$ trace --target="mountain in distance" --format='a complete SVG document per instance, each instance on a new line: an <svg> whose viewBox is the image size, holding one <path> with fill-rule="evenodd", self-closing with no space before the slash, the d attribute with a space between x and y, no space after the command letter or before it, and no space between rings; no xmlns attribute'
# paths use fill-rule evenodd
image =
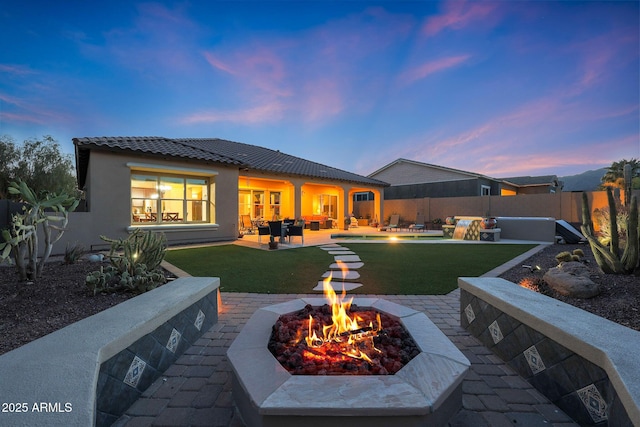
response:
<svg viewBox="0 0 640 427"><path fill-rule="evenodd" d="M591 170L575 175L561 177L557 178L564 183L563 190L567 192L574 191L595 191L601 183L601 179L605 174L608 168L599 168L601 169Z"/></svg>

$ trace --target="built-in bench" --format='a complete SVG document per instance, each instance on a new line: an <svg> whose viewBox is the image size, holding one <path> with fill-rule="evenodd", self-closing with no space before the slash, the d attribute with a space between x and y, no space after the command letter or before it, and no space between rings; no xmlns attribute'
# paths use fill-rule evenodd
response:
<svg viewBox="0 0 640 427"><path fill-rule="evenodd" d="M555 218L547 217L496 217L497 225L501 230L501 238L512 240L521 240L545 242L554 243L556 234L556 222Z"/></svg>
<svg viewBox="0 0 640 427"><path fill-rule="evenodd" d="M208 329L217 322L219 278L186 277L178 279L48 335L0 356L0 426L75 426L110 425L136 400L147 387Z"/></svg>
<svg viewBox="0 0 640 427"><path fill-rule="evenodd" d="M640 333L552 298L537 293L500 278L459 278L461 325L566 413L581 425L616 426L640 426Z"/></svg>
<svg viewBox="0 0 640 427"><path fill-rule="evenodd" d="M321 228L328 229L332 228L332 224L333 220L327 216L323 215L307 215L301 217L305 222L305 228L308 228L312 230L317 230Z"/></svg>

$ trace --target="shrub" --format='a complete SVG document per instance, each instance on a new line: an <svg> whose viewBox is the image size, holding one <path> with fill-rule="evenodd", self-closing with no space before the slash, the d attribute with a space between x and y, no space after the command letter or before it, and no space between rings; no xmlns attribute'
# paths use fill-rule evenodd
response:
<svg viewBox="0 0 640 427"><path fill-rule="evenodd" d="M75 264L86 252L84 246L76 242L72 247L68 243L65 250L64 259L64 264Z"/></svg>

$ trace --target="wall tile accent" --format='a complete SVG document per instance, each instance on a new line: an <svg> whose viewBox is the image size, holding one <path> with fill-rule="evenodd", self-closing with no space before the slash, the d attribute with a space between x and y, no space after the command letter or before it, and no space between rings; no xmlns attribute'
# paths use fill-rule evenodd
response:
<svg viewBox="0 0 640 427"><path fill-rule="evenodd" d="M203 310L199 310L194 325L198 331L200 331L202 327L202 325L206 316L205 315L202 311Z"/></svg>
<svg viewBox="0 0 640 427"><path fill-rule="evenodd" d="M133 360L123 381L127 384L134 388L136 388L138 384L144 370L146 366L146 362L135 356Z"/></svg>
<svg viewBox="0 0 640 427"><path fill-rule="evenodd" d="M95 425L99 427L112 425L146 389L192 345L208 330L216 323L218 318L217 291L207 295L128 347L101 364L96 391L96 404L97 412Z"/></svg>
<svg viewBox="0 0 640 427"><path fill-rule="evenodd" d="M633 425L604 369L575 353L529 326L510 316L465 290L461 290L460 299L460 325L467 330L523 377L580 425L589 426L629 426ZM469 317L467 310L473 311L473 318Z"/></svg>
<svg viewBox="0 0 640 427"><path fill-rule="evenodd" d="M179 343L180 342L181 334L174 328L172 331L168 341L166 345L166 348L173 353L175 353Z"/></svg>
<svg viewBox="0 0 640 427"><path fill-rule="evenodd" d="M540 373L546 369L545 365L542 359L539 354L535 345L533 345L524 351L524 355L534 375L535 374Z"/></svg>
<svg viewBox="0 0 640 427"><path fill-rule="evenodd" d="M471 323L475 320L475 314L471 305L469 304L465 307L464 311L467 317L468 322Z"/></svg>
<svg viewBox="0 0 640 427"><path fill-rule="evenodd" d="M595 424L607 419L606 410L607 412L607 405L594 384L591 384L581 389L577 390L578 395L580 399L585 406Z"/></svg>
<svg viewBox="0 0 640 427"><path fill-rule="evenodd" d="M503 338L504 338L501 330L496 320L494 322L490 324L488 328L491 334L491 336L495 344L499 343Z"/></svg>

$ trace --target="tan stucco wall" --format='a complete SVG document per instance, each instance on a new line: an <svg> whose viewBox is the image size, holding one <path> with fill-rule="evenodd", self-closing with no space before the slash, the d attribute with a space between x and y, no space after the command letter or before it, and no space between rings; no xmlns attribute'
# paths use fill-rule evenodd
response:
<svg viewBox="0 0 640 427"><path fill-rule="evenodd" d="M409 223L414 221L417 213L424 213L426 222L438 218L443 220L448 216L477 216L528 217L551 217L573 223L582 223L582 192L562 192L560 193L536 194L509 196L488 196L433 198L424 198L384 201L385 221L393 214L399 214L403 222ZM590 208L593 216L593 211L608 206L606 191L601 191L587 192ZM369 202L356 202L356 205L363 204L362 211L367 212ZM640 191L634 190L635 196L640 197Z"/></svg>
<svg viewBox="0 0 640 427"><path fill-rule="evenodd" d="M370 177L394 185L419 184L419 183L470 179L470 175L426 165L421 165L409 162L402 161L391 166L377 173L370 175Z"/></svg>
<svg viewBox="0 0 640 427"><path fill-rule="evenodd" d="M94 150L91 153L87 179L87 198L88 212L71 212L68 230L54 248L55 253L63 253L67 243L73 244L77 241L90 250L109 248L98 236L105 235L111 238L124 238L131 231L130 188L131 169L127 163L142 163L169 170L176 168L207 170L218 174L211 178L215 185L210 186L210 217L208 225L186 224L166 226L142 226L138 228L158 230L164 232L170 244L179 244L211 241L234 240L238 232L238 168L221 165L208 165L200 163L160 159L155 157L133 156ZM189 175L189 171L179 171L178 173Z"/></svg>

